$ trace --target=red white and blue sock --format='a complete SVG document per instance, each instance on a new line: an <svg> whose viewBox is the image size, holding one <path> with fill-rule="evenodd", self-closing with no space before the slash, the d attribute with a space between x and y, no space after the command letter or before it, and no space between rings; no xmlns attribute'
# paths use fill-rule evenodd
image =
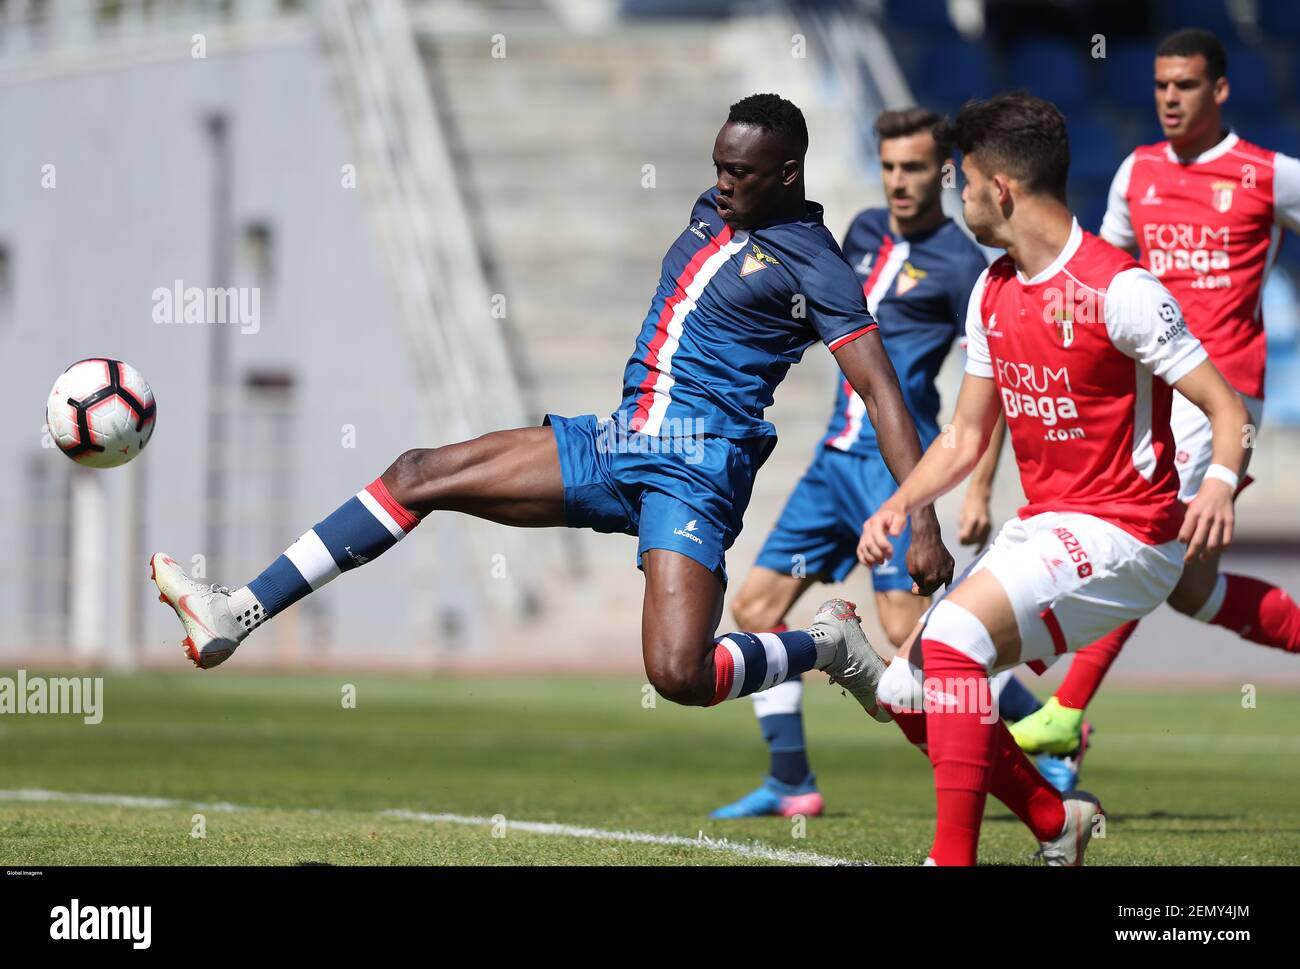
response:
<svg viewBox="0 0 1300 969"><path fill-rule="evenodd" d="M754 709L762 735L769 748L770 758L770 776L780 782L794 786L802 785L810 778L811 771L807 755L802 710L802 686L801 673L788 676L785 681L763 691L753 694ZM781 633L788 631L784 624L767 631Z"/></svg>
<svg viewBox="0 0 1300 969"><path fill-rule="evenodd" d="M397 502L380 479L376 479L298 539L266 569L246 586L232 594L231 608L237 618L249 631L340 574L367 563L389 549L419 524L420 519Z"/></svg>
<svg viewBox="0 0 1300 969"><path fill-rule="evenodd" d="M715 674L715 692L710 705L765 690L813 668L816 657L816 649L812 637L806 630L781 632L731 633L716 640L713 654Z"/></svg>

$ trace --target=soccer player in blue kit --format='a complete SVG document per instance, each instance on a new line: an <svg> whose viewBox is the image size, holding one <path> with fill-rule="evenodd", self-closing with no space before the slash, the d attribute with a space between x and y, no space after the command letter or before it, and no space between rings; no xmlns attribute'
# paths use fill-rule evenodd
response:
<svg viewBox="0 0 1300 969"><path fill-rule="evenodd" d="M972 288L988 263L980 249L942 212L943 173L956 171L947 124L934 112L914 107L883 112L875 122L887 208L868 208L855 217L844 238L843 252L855 271L901 385L905 402L926 448L939 435L940 400L935 380L951 347L964 332L964 316ZM730 608L742 629L781 632L787 613L811 584L843 581L858 563L856 551L863 522L897 490L862 400L847 381L840 378L829 427ZM770 753L770 773L756 790L712 813L714 818L822 814L825 805L805 753L801 678L792 676L778 686L754 695L754 709ZM903 560L909 545L909 529L894 546L894 557L871 570L875 605L886 635L896 648L903 645L930 604L929 596L916 594ZM1004 428L1000 422L987 452L971 479L959 524L960 541L982 546L990 534L989 500ZM1000 699L1009 720L1037 709L1037 700L1007 674Z"/></svg>
<svg viewBox="0 0 1300 969"><path fill-rule="evenodd" d="M822 220L822 206L805 200L803 170L808 131L799 109L775 95L755 95L734 104L712 147L717 183L697 198L686 226L664 257L660 282L625 370L622 402L612 418L548 416L542 426L493 432L471 441L404 452L377 478L308 531L247 585L236 589L196 582L163 552L152 557L154 581L185 627L184 652L202 669L224 662L256 627L333 578L379 556L435 511L459 512L519 527L566 526L639 535L637 562L645 577L641 648L648 679L661 696L680 704L707 705L760 691L810 669L822 669L879 719L874 693L885 663L868 644L851 605L835 598L822 605L809 628L775 633L717 635L725 585L724 554L739 533L755 475L775 444L775 430L762 415L789 366L816 340L824 343L863 400L889 471L901 481L922 457L921 443L859 283ZM953 565L931 506L915 513L907 569L925 595L951 580Z"/></svg>

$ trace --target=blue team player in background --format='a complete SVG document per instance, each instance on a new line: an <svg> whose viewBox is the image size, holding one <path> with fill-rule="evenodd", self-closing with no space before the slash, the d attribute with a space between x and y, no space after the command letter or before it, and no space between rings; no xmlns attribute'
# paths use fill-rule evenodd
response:
<svg viewBox="0 0 1300 969"><path fill-rule="evenodd" d="M940 396L934 382L947 355L964 330L964 317L971 290L988 263L981 251L942 210L941 201L945 175L957 171L946 126L939 116L920 107L883 112L876 123L887 208L865 209L850 224L841 250L857 274L902 388L905 402L925 448L939 435ZM842 581L857 566L856 549L863 522L896 490L896 482L881 457L879 442L863 401L841 375L829 426L731 607L741 629L781 631L787 613L811 584ZM804 741L801 679L793 676L776 687L753 695L755 711L771 755L770 774L756 791L714 812L714 818L823 813L824 803L810 768ZM895 648L902 645L931 602L918 593L904 563L911 536L909 528L895 545L895 557L872 570L875 604L883 628ZM982 547L990 533L989 498L1004 429L1000 421L988 451L972 477L960 518L959 540ZM1006 677L1000 699L1004 716L1016 720L1037 708L1038 701L1017 682Z"/></svg>

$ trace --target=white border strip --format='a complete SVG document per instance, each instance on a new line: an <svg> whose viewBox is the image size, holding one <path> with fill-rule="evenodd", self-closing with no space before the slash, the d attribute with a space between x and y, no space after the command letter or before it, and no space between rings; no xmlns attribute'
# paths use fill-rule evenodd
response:
<svg viewBox="0 0 1300 969"><path fill-rule="evenodd" d="M506 820L507 829L528 833L582 839L696 848L748 858L798 865L823 866L850 866L871 864L846 858L707 837L701 832L697 838L632 831L616 831L554 823ZM256 807L226 803L204 803L158 797L57 791L42 789L0 790L0 801L84 803L133 808L162 808L191 807L211 811L232 812L254 810L307 811L311 813L353 813L316 809ZM379 816L424 822L489 827L501 822L497 818L391 809L376 812Z"/></svg>

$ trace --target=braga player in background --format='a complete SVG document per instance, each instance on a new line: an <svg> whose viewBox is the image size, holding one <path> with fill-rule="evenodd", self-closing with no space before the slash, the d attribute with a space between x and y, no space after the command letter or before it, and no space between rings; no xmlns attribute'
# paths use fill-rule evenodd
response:
<svg viewBox="0 0 1300 969"><path fill-rule="evenodd" d="M1191 27L1172 34L1157 49L1154 66L1156 111L1168 141L1139 147L1123 161L1113 181L1100 237L1124 250L1137 250L1140 260L1177 298L1189 327L1223 375L1245 399L1252 427L1242 432L1253 439L1262 419L1266 353L1261 293L1285 228L1300 232L1300 160L1249 143L1224 126L1221 112L1230 92L1225 51L1213 33ZM1300 650L1300 610L1286 591L1257 578L1219 572L1219 556L1189 562L1169 602L1175 609L1199 621L1222 626L1255 643L1295 653ZM1053 698L1035 715L1016 723L1011 732L1026 751L1066 754L1081 748L1083 712L1136 625L1136 619L1079 652ZM1176 393L1171 418L1182 502L1195 498L1211 464L1211 429L1205 414Z"/></svg>

